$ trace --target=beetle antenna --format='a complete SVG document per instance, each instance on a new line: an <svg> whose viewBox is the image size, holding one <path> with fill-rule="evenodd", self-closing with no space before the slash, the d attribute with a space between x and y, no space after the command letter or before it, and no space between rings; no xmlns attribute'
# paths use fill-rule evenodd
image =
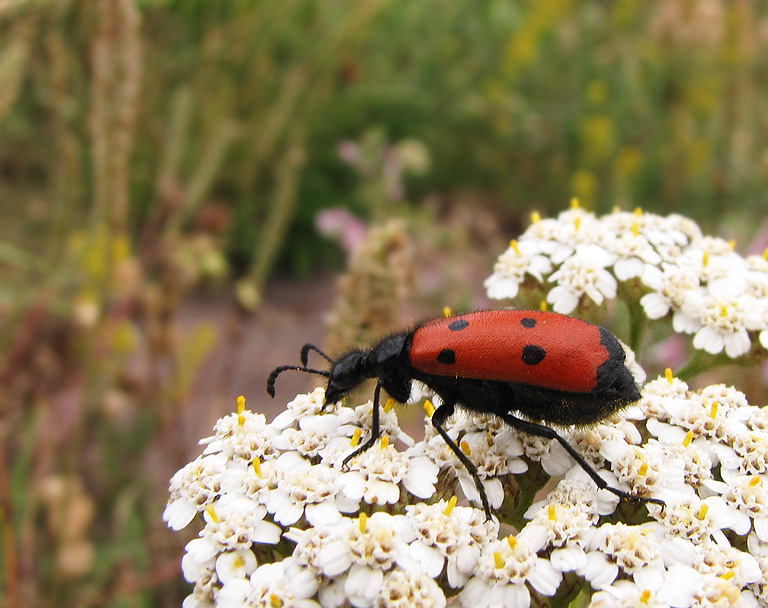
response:
<svg viewBox="0 0 768 608"><path fill-rule="evenodd" d="M298 371L315 374L326 377L330 377L330 372L326 371L309 368L305 366L294 366L288 365L278 367L271 372L267 380L267 391L271 398L275 398L275 383L277 378L282 372L290 370Z"/></svg>
<svg viewBox="0 0 768 608"><path fill-rule="evenodd" d="M311 350L316 352L330 363L333 364L335 361L318 347L311 343L307 343L302 347L300 355L300 359L302 366L306 367L308 363L308 354Z"/></svg>

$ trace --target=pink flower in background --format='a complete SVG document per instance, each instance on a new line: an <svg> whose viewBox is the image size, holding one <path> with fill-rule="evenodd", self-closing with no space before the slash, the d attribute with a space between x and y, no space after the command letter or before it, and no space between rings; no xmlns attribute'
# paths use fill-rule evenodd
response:
<svg viewBox="0 0 768 608"><path fill-rule="evenodd" d="M347 254L352 254L364 239L367 229L363 221L355 216L343 207L335 207L318 212L315 217L315 226L319 233L325 237L338 239L342 247Z"/></svg>
<svg viewBox="0 0 768 608"><path fill-rule="evenodd" d="M349 140L345 140L340 143L337 148L340 158L350 165L354 167L359 165L361 158L361 154L359 145Z"/></svg>

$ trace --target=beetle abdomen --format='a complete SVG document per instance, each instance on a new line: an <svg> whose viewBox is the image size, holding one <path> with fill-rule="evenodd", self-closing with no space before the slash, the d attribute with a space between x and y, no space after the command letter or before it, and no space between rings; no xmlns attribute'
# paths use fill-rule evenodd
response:
<svg viewBox="0 0 768 608"><path fill-rule="evenodd" d="M600 327L576 318L548 312L512 310L500 310L469 313L428 322L416 329L413 335L410 352L410 361L415 369L428 374L517 383L576 393L588 393L598 388L598 369L615 356L603 342ZM622 369L624 360L622 351L620 361L615 361Z"/></svg>

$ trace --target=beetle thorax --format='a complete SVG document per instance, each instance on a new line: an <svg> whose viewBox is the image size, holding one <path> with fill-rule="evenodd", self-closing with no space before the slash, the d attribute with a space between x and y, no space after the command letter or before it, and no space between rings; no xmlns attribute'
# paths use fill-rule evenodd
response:
<svg viewBox="0 0 768 608"><path fill-rule="evenodd" d="M386 338L371 350L367 357L367 365L372 375L376 377L384 377L392 373L393 369L397 367L409 334L398 334Z"/></svg>

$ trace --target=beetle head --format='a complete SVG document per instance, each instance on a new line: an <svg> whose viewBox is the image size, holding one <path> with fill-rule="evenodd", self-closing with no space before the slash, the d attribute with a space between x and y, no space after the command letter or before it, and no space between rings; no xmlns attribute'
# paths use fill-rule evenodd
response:
<svg viewBox="0 0 768 608"><path fill-rule="evenodd" d="M367 359L366 354L361 351L352 351L334 363L330 373L325 395L325 404L335 403L357 386L364 380L369 377Z"/></svg>

